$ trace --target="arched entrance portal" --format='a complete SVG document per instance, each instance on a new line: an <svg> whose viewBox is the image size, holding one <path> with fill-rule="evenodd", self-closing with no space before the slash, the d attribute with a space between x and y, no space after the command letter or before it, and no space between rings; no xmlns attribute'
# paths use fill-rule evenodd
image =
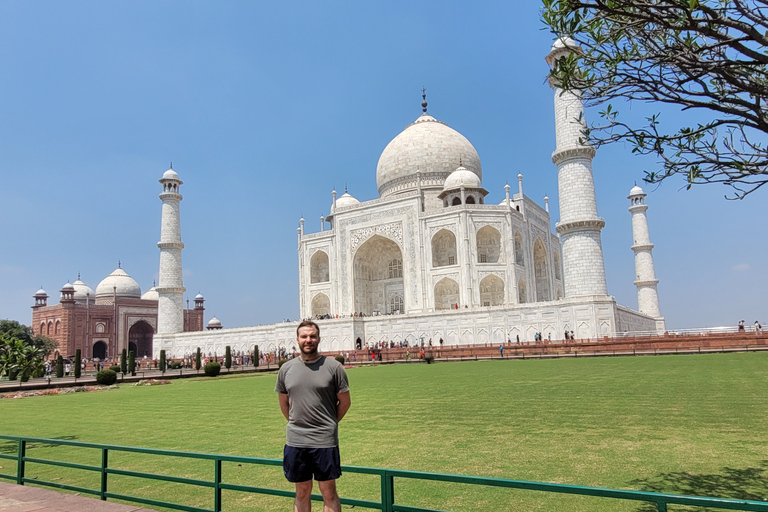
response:
<svg viewBox="0 0 768 512"><path fill-rule="evenodd" d="M98 358L103 361L106 357L106 352L107 346L103 341L99 341L94 344L93 348L92 357L94 358Z"/></svg>
<svg viewBox="0 0 768 512"><path fill-rule="evenodd" d="M375 312L384 313L389 313L394 306L390 298L399 297L396 305L399 311L406 311L406 306L404 302L403 259L401 250L395 242L377 234L364 243L357 251L354 257L354 284L355 312L371 315Z"/></svg>
<svg viewBox="0 0 768 512"><path fill-rule="evenodd" d="M129 331L129 350L133 350L136 358L152 357L152 343L154 330L147 322L142 320L133 325Z"/></svg>

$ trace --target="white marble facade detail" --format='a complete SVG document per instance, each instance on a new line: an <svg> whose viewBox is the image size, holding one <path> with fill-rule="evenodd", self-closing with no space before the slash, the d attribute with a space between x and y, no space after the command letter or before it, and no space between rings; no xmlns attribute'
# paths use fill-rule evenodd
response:
<svg viewBox="0 0 768 512"><path fill-rule="evenodd" d="M401 247L403 243L403 231L401 222L387 223L389 224L380 225L353 230L350 230L350 250L353 254L359 246L374 235L378 234L397 241Z"/></svg>

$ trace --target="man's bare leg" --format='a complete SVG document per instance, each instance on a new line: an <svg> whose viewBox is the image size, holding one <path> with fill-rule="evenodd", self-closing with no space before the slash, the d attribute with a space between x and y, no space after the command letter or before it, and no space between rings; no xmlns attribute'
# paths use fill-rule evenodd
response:
<svg viewBox="0 0 768 512"><path fill-rule="evenodd" d="M323 497L324 503L323 512L341 512L341 506L339 497L336 488L336 480L329 480L327 481L318 481L319 489Z"/></svg>
<svg viewBox="0 0 768 512"><path fill-rule="evenodd" d="M307 480L309 481L295 483L296 493L294 504L294 512L311 512L311 496L313 484L313 480Z"/></svg>

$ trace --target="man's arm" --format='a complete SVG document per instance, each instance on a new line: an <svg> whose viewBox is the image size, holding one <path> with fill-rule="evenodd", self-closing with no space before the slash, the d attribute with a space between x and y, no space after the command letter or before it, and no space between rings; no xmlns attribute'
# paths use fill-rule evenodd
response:
<svg viewBox="0 0 768 512"><path fill-rule="evenodd" d="M282 393L278 393L279 403L281 411L284 416L286 420L289 420L289 398L287 394Z"/></svg>
<svg viewBox="0 0 768 512"><path fill-rule="evenodd" d="M349 409L351 405L351 398L350 393L348 390L347 392L339 393L337 395L338 404L337 407L337 422L341 421Z"/></svg>

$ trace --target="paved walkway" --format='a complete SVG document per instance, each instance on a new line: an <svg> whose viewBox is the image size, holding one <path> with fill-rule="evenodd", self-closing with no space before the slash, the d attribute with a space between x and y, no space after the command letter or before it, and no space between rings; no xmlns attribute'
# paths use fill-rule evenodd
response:
<svg viewBox="0 0 768 512"><path fill-rule="evenodd" d="M22 486L0 482L0 511L5 512L155 512L135 505L128 505L109 502L73 494L68 494L51 490L28 486Z"/></svg>

